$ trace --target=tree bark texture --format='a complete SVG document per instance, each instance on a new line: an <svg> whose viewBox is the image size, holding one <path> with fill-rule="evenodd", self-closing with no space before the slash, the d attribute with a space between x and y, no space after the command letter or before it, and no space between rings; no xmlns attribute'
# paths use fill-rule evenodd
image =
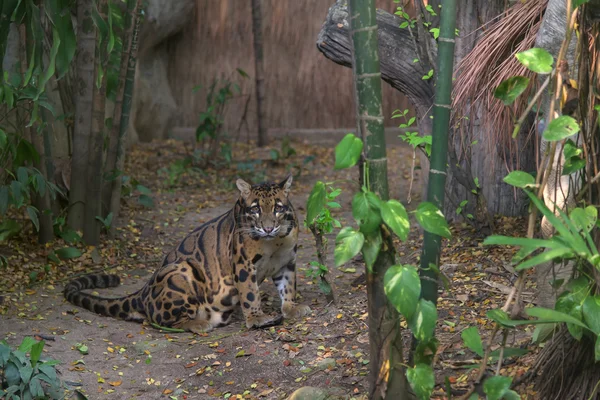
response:
<svg viewBox="0 0 600 400"><path fill-rule="evenodd" d="M87 173L87 166L89 155L90 138L92 129L91 123L92 119L92 105L94 82L95 49L96 43L96 28L92 20L93 3L87 0L77 0L77 20L78 32L76 64L77 72L77 77L75 81L75 113L73 147L71 162L71 168L72 174L70 183L68 225L72 229L76 231L83 231L85 209Z"/></svg>
<svg viewBox="0 0 600 400"><path fill-rule="evenodd" d="M96 80L93 90L92 121L92 127L89 145L89 156L88 160L84 220L84 234L83 238L88 245L97 245L100 239L101 225L97 218L102 216L102 195L103 177L104 141L106 110L106 73L99 82L97 78L101 67L105 68L108 56L100 46L96 46L96 58L94 76ZM106 19L106 12L108 12L108 4L107 0L100 0L98 6L99 14L102 19Z"/></svg>
<svg viewBox="0 0 600 400"><path fill-rule="evenodd" d="M364 144L364 155L362 171L366 171L368 189L376 193L382 200L389 199L388 186L386 146L382 110L381 76L379 60L377 26L374 1L350 0L349 4L351 45L355 100L358 129ZM399 314L389 301L384 290L384 277L387 270L395 261L395 251L389 235L380 230L384 243L371 271L367 270L367 288L369 323L370 355L370 399L412 399L403 365L402 340Z"/></svg>
<svg viewBox="0 0 600 400"><path fill-rule="evenodd" d="M123 172L117 168L117 160L119 152L119 147L122 146L122 139L120 133L120 124L123 108L123 100L125 93L125 86L129 64L129 60L133 42L132 34L139 19L137 14L141 6L141 0L130 0L127 2L128 6L124 11L124 17L125 21L123 31L121 32L122 48L119 72L119 82L116 95L112 120L112 125L109 135L109 142L106 160L104 170L104 175L110 178L104 183L103 194L102 214L105 218L111 211L111 204L112 190L115 180L121 180L120 172Z"/></svg>
<svg viewBox="0 0 600 400"><path fill-rule="evenodd" d="M264 101L265 97L264 70L264 57L263 46L261 0L252 0L252 23L253 39L255 63L255 88L256 96L257 118L258 138L257 143L259 147L267 146L268 142Z"/></svg>
<svg viewBox="0 0 600 400"><path fill-rule="evenodd" d="M121 109L121 117L113 122L119 126L119 136L116 151L115 170L122 171L124 166L125 156L124 152L125 144L129 127L129 119L132 106L132 99L134 87L134 80L136 67L138 48L138 39L142 16L136 13L133 17L135 21L132 33L130 49L127 64L127 70L125 76L125 82L123 90L123 99ZM119 178L113 181L110 200L110 212L112 212L114 217L118 216L120 208L122 180L120 176ZM111 233L114 233L114 223L111 227Z"/></svg>
<svg viewBox="0 0 600 400"><path fill-rule="evenodd" d="M128 143L132 143L138 140L148 142L155 138L166 138L170 126L170 122L177 108L168 80L167 73L169 60L165 41L170 37L178 33L185 25L194 12L195 6L195 0L176 1L166 0L149 0L145 9L145 17L140 34L139 47L139 57L137 65L136 80L133 98L134 98L132 128Z"/></svg>
<svg viewBox="0 0 600 400"><path fill-rule="evenodd" d="M382 79L404 94L415 108L420 135L432 135L432 114L434 87L429 81L421 79L431 68L428 59L414 63L414 59L422 59L423 52L421 40L417 29L410 30L399 27L402 22L400 18L381 10L377 10L377 17L379 40L379 54L381 66ZM525 197L519 195L510 187L501 181L506 174L506 157L507 149L499 148L492 143L489 147L496 150L489 153L485 150L490 139L488 133L475 121L472 140L477 140L479 144L472 152L472 160L467 164L463 164L463 168L468 168L471 176L478 177L490 214L523 215L527 209ZM348 12L344 1L338 0L330 9L317 40L317 48L330 60L347 67L351 65L351 52L348 31ZM475 30L481 25L481 21L487 21L501 12L504 2L500 1L468 0L459 4L457 27L461 33L456 42L455 63L472 49L480 32ZM453 215L458 202L467 198L471 204L475 202L453 173L449 170L445 192L451 196L444 211L447 216ZM532 146L520 150L515 158L508 157L508 164L511 165L532 160ZM427 158L421 155L420 159L423 172L422 176L426 187L429 167ZM428 35L426 39L434 43L428 44L432 58L437 58L437 46ZM456 133L452 142L457 150L457 154L461 154L459 146L464 145ZM471 120L478 119L476 114L470 116Z"/></svg>

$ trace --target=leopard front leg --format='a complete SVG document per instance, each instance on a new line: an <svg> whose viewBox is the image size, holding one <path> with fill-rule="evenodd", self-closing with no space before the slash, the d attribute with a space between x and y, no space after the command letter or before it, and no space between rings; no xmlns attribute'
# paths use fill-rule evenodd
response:
<svg viewBox="0 0 600 400"><path fill-rule="evenodd" d="M272 315L266 314L262 311L259 288L257 281L256 270L255 266L250 263L241 266L237 266L234 279L239 295L239 300L241 305L247 328L254 328L267 327L280 324L283 318L279 315Z"/></svg>
<svg viewBox="0 0 600 400"><path fill-rule="evenodd" d="M310 306L295 303L296 293L296 263L294 258L277 273L272 278L274 283L277 288L282 304L282 313L285 318L299 318L311 312Z"/></svg>

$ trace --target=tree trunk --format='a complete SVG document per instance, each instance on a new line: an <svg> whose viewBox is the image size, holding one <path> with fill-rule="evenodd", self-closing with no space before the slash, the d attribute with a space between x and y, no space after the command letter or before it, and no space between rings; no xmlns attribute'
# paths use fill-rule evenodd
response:
<svg viewBox="0 0 600 400"><path fill-rule="evenodd" d="M388 189L386 147L381 102L381 76L378 52L377 27L374 0L350 0L349 4L350 26L352 38L352 60L355 88L356 113L358 129L364 143L364 150L363 170L368 171L369 190L374 191L383 201L389 198ZM403 366L402 341L399 313L389 302L384 290L384 277L387 270L394 262L395 251L389 235L382 230L384 244L381 248L372 270L367 272L367 287L369 322L370 354L370 399L408 399L412 397Z"/></svg>
<svg viewBox="0 0 600 400"><path fill-rule="evenodd" d="M262 23L261 0L252 0L252 23L253 39L255 62L255 86L256 92L257 118L258 138L257 143L259 147L265 147L268 143L264 102L265 94L263 56Z"/></svg>
<svg viewBox="0 0 600 400"><path fill-rule="evenodd" d="M78 0L77 5L78 34L76 63L77 71L77 77L75 83L75 121L71 167L72 174L70 183L68 225L72 229L76 231L83 231L85 210L87 171L91 130L92 112L92 105L94 82L95 49L96 41L96 28L92 20L93 3L86 0Z"/></svg>
<svg viewBox="0 0 600 400"><path fill-rule="evenodd" d="M401 19L382 10L377 10L380 61L381 65L382 79L406 95L415 109L420 135L432 135L431 111L433 106L434 88L430 82L421 78L431 69L429 60L422 60L422 42L427 39L431 56L437 59L437 51L435 43L427 34L423 39L417 29L413 29L411 33L407 28L400 28ZM524 197L515 195L514 191L503 183L502 179L506 173L506 164L505 151L494 144L485 147L476 147L481 150L472 152L472 160L462 167L470 178L478 177L487 205L489 213L513 216L525 214L527 208L527 202ZM330 9L317 40L317 48L330 60L344 66L351 66L350 40L348 34L348 12L343 0L338 0ZM502 11L503 1L468 0L459 4L457 27L461 33L457 41L455 62L459 60L472 49L478 36L472 32L484 22L488 21ZM456 174L449 170L445 190L452 201L448 202L444 210L445 215L451 219L456 207L453 202L459 202L467 198L469 192L457 180ZM479 146L488 141L488 133L475 123L472 140L479 140ZM426 182L429 165L426 157L421 156L422 177ZM524 160L532 160L531 147L520 151L518 157ZM456 146L461 144L458 133L452 143ZM511 167L520 160L508 158L508 163ZM478 115L471 115L471 119L476 120ZM423 61L415 63L416 58ZM490 148L492 153L483 149ZM472 182L464 182L470 186Z"/></svg>
<svg viewBox="0 0 600 400"><path fill-rule="evenodd" d="M100 46L96 46L96 60L95 64L94 77L96 81L93 90L92 120L89 147L89 155L87 169L87 177L85 199L84 226L83 229L85 242L89 245L97 245L99 242L101 229L102 225L97 218L102 216L102 192L103 172L102 168L104 155L104 148L103 150L106 110L106 73L102 75L102 79L98 81L99 72L102 67L105 71L105 61L108 57ZM106 20L106 12L108 12L108 2L105 0L99 0L98 9L101 18Z"/></svg>
<svg viewBox="0 0 600 400"><path fill-rule="evenodd" d="M123 108L123 99L124 95L130 56L133 44L132 35L135 25L139 19L137 15L141 7L141 0L128 0L127 4L127 8L124 12L124 28L121 35L122 45L122 49L119 72L119 80L114 107L112 121L112 125L109 136L109 143L104 171L104 176L109 177L105 183L103 190L102 214L104 218L111 212L111 200L113 192L112 189L116 180L121 180L122 171L117 168L117 161L120 152L122 154L122 139L120 134L121 120ZM113 217L118 216L113 213Z"/></svg>
<svg viewBox="0 0 600 400"><path fill-rule="evenodd" d="M444 4L441 14L441 19L439 47L439 54L437 66L435 102L433 108L433 129L431 155L431 167L429 173L427 200L443 210L445 197L446 172L451 104L452 81L454 62L455 35L456 21L456 0L447 0ZM441 249L441 237L429 232L424 232L424 240L419 273L421 277L421 297L437 305L438 277L435 269L430 268L430 264L434 264L439 268Z"/></svg>
<svg viewBox="0 0 600 400"><path fill-rule="evenodd" d="M116 152L115 170L122 171L124 166L125 156L124 151L126 135L129 127L129 119L132 103L138 46L138 35L142 18L140 13L132 15L135 20L131 41L130 52L128 56L127 71L125 77L125 82L120 120L112 122L119 125L119 139ZM115 218L119 215L121 194L122 180L120 176L118 179L114 180L111 191L110 206L110 210ZM114 223L111 227L111 233L114 233Z"/></svg>

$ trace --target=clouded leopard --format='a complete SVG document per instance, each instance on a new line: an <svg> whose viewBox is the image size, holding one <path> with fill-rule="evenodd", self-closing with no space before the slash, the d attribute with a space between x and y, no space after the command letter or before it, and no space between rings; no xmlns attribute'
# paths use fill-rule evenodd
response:
<svg viewBox="0 0 600 400"><path fill-rule="evenodd" d="M133 294L118 298L107 298L81 292L85 289L113 287L119 285L120 281L117 275L93 274L76 279L65 285L64 296L69 302L99 314L122 319L141 322L145 319L163 326L183 329L193 332L205 332L228 323L236 305L241 304L247 328L275 325L281 322L282 316L263 314L258 285L271 276L281 298L283 318L300 317L310 312L310 307L295 303L296 285L296 273L295 269L298 232L298 223L294 209L289 199L292 176L279 183L266 183L251 185L239 178L236 183L241 195L231 210L195 229L174 249L166 255L163 262L143 288Z"/></svg>

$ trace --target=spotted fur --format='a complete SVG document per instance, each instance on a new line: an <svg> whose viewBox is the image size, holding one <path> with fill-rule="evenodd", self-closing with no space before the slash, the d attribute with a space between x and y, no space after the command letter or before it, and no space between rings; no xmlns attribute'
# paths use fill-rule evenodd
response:
<svg viewBox="0 0 600 400"><path fill-rule="evenodd" d="M228 323L236 305L241 304L247 328L271 326L281 322L282 316L263 314L258 285L270 276L276 286L282 302L282 313L285 318L301 317L311 311L309 307L295 303L296 287L296 262L298 223L289 195L292 180L290 176L279 184L265 183L252 186L240 178L236 183L241 195L231 210L195 229L174 249L167 254L162 264L143 288L133 294L118 298L107 298L81 292L85 289L113 287L120 285L118 276L102 274L89 275L71 281L64 289L64 296L69 302L99 314L127 320L140 322L146 319L162 326L185 329L194 332L205 332Z"/></svg>

